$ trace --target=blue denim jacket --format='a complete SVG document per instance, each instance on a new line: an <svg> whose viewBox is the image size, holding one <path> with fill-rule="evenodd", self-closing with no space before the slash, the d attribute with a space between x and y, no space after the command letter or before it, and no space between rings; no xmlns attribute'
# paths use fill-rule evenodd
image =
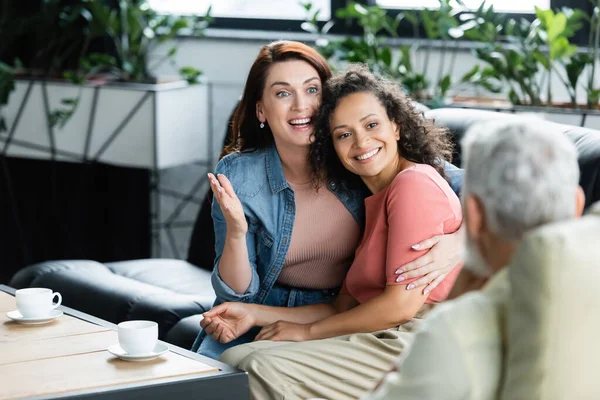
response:
<svg viewBox="0 0 600 400"><path fill-rule="evenodd" d="M231 154L225 157L217 164L216 173L227 176L243 206L248 222L248 230L246 238L252 273L251 283L245 293L237 294L221 279L217 267L223 251L227 229L223 214L218 203L214 201L212 205L212 214L215 230L215 245L216 255L212 277L212 283L218 302L237 301L260 304L264 302L277 279L283 266L289 246L293 228L296 208L293 190L285 179L280 158L274 145L268 148ZM364 216L364 199L367 194L360 190L351 190L343 184L329 182L327 186L340 200L362 227ZM446 171L454 191L458 193L462 187L463 171L447 163Z"/></svg>
<svg viewBox="0 0 600 400"><path fill-rule="evenodd" d="M262 304L275 283L283 266L288 250L293 229L296 209L293 191L284 176L280 158L275 146L269 148L232 154L225 157L218 163L215 172L227 176L243 206L248 223L246 238L250 263L252 268L252 278L249 286L245 293L237 294L221 279L217 267L223 251L227 229L223 214L218 203L214 201L212 205L212 214L215 230L215 245L216 255L212 277L212 283L219 302L237 301ZM330 182L327 186L340 200L360 225L363 220L364 208L363 204L364 194L357 190L350 190L344 185Z"/></svg>

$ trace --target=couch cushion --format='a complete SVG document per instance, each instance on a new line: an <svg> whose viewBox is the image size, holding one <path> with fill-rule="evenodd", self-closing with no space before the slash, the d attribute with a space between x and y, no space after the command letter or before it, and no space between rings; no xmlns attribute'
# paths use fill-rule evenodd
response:
<svg viewBox="0 0 600 400"><path fill-rule="evenodd" d="M195 294L205 296L210 299L210 302L214 301L215 296L211 283L211 273L206 270L198 268L184 260L170 259L140 259L142 260L123 261L104 264L108 269L118 275L183 294Z"/></svg>
<svg viewBox="0 0 600 400"><path fill-rule="evenodd" d="M600 254L598 248L600 241L600 212L594 207L596 214L590 214L580 219L546 226L534 231L525 238L510 266L510 277L512 296L509 306L509 327L507 373L502 394L502 399L600 399L600 387L597 376L600 369L600 344L597 339L600 328L600 315L597 308L600 303Z"/></svg>

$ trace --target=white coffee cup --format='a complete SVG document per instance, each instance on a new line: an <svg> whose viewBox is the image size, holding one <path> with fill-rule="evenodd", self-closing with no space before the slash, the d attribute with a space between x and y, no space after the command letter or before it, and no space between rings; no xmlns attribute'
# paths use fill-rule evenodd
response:
<svg viewBox="0 0 600 400"><path fill-rule="evenodd" d="M131 355L151 353L157 345L158 337L158 323L151 321L136 320L132 321L121 322L117 325L118 329L118 338L121 348Z"/></svg>
<svg viewBox="0 0 600 400"><path fill-rule="evenodd" d="M49 316L52 310L57 308L62 303L62 297L60 293L54 292L50 289L44 288L29 288L25 289L20 289L15 292L17 308L21 315L26 318L43 318ZM53 303L54 297L58 297L57 303Z"/></svg>

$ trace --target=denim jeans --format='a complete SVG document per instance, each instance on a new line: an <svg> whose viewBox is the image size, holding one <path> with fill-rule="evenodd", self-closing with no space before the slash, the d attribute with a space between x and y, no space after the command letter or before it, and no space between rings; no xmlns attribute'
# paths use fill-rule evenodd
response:
<svg viewBox="0 0 600 400"><path fill-rule="evenodd" d="M324 303L330 303L337 295L339 289L309 290L274 286L269 293L264 304L279 307L293 307ZM227 344L223 344L215 340L209 335L202 330L197 337L191 350L209 358L217 359L225 350L240 344L248 343L254 340L261 328L255 327L243 335Z"/></svg>

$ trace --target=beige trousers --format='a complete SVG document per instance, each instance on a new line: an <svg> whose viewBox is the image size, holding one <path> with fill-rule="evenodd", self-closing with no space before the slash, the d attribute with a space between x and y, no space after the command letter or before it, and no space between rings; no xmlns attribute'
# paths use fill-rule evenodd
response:
<svg viewBox="0 0 600 400"><path fill-rule="evenodd" d="M249 373L250 398L255 400L306 399L314 397L333 400L354 399L373 389L386 372L390 370L395 360L408 344L412 336L411 332L421 320L416 319L399 327L372 333L353 334L329 339L301 342L280 342L262 341L236 346L223 353L219 360Z"/></svg>

